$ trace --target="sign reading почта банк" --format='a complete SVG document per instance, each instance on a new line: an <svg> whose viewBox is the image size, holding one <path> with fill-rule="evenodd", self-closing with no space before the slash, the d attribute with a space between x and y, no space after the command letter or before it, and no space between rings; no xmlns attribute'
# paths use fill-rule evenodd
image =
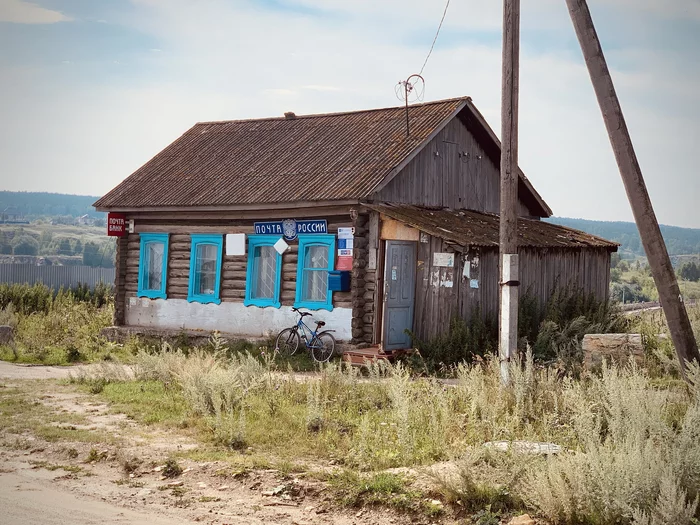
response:
<svg viewBox="0 0 700 525"><path fill-rule="evenodd" d="M126 235L126 218L124 214L118 213L108 213L107 224L107 236L122 236Z"/></svg>

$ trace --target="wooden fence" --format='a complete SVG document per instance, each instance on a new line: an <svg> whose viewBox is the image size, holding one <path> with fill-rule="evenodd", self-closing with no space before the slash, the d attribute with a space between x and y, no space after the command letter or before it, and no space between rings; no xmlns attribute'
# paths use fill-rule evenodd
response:
<svg viewBox="0 0 700 525"><path fill-rule="evenodd" d="M61 287L68 288L74 287L80 284L86 284L91 288L101 282L113 285L115 280L115 268L95 268L87 266L42 266L27 264L0 264L0 283L16 283L21 284L25 283L32 284L41 282L52 288L57 289Z"/></svg>

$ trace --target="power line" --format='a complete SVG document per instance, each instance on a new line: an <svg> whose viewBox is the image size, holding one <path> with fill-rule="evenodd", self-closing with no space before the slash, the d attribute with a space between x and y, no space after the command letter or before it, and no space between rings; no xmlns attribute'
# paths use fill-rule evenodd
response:
<svg viewBox="0 0 700 525"><path fill-rule="evenodd" d="M443 14L440 23L433 41L429 51L427 55L423 65L421 68L419 75L422 75L424 69L432 53L434 47L439 35L442 26L445 19L446 14L450 4L450 0L447 0Z"/></svg>

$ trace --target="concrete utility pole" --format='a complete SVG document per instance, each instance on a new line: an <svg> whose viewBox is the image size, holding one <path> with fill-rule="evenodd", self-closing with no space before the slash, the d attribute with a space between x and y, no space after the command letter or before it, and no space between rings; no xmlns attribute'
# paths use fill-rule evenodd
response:
<svg viewBox="0 0 700 525"><path fill-rule="evenodd" d="M686 378L686 361L700 360L700 355L672 265L661 233L614 87L586 0L567 0L570 15L584 56L617 162L655 282L681 367L682 374Z"/></svg>
<svg viewBox="0 0 700 525"><path fill-rule="evenodd" d="M499 351L502 379L504 383L509 383L508 363L517 351L519 263L518 258L517 227L518 192L518 116L519 70L520 10L520 0L504 0L503 52L502 75L502 134L500 204L500 258L501 284L500 288Z"/></svg>

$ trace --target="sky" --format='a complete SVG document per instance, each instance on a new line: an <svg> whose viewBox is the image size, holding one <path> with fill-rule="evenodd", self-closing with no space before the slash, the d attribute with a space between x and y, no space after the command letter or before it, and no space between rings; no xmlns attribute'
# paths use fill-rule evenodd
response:
<svg viewBox="0 0 700 525"><path fill-rule="evenodd" d="M398 81L421 69L446 4L439 0L117 0L0 0L0 189L103 195L198 121L281 116L286 110L301 114L351 110L398 105L394 89ZM700 169L696 160L700 142L700 0L589 0L590 6L658 218L664 224L700 228ZM601 220L632 220L632 215L564 0L529 0L522 3L520 122L520 165L556 215ZM424 72L426 101L469 95L500 136L501 37L502 3L482 0L452 0L440 35Z"/></svg>

